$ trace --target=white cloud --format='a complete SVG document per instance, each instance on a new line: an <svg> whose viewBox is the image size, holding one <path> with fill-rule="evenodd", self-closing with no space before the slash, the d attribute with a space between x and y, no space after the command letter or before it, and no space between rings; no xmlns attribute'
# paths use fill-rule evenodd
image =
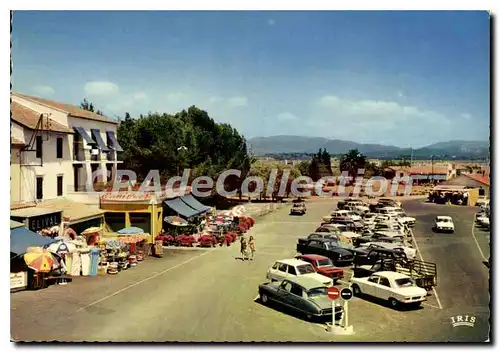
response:
<svg viewBox="0 0 500 352"><path fill-rule="evenodd" d="M209 96L208 102L211 104L217 103L223 101L223 98L219 96L211 96L210 98Z"/></svg>
<svg viewBox="0 0 500 352"><path fill-rule="evenodd" d="M452 134L454 127L449 118L443 114L435 111L422 109L415 106L401 104L395 101L375 100L354 100L346 99L333 95L327 95L315 100L315 109L311 118L307 119L305 124L316 130L318 134L323 135L326 130L334 131L338 138L360 141L374 141L383 138L388 142L389 139L396 140L418 140L425 136L431 140L446 140L448 135Z"/></svg>
<svg viewBox="0 0 500 352"><path fill-rule="evenodd" d="M185 93L179 92L170 92L166 94L166 99L167 99L169 103L178 103L184 100L188 97Z"/></svg>
<svg viewBox="0 0 500 352"><path fill-rule="evenodd" d="M247 106L248 104L248 99L245 97L237 96L239 97L232 97L227 100L228 105L231 107L240 107Z"/></svg>
<svg viewBox="0 0 500 352"><path fill-rule="evenodd" d="M273 19L268 19L268 25L273 26L275 25L276 21Z"/></svg>
<svg viewBox="0 0 500 352"><path fill-rule="evenodd" d="M136 101L145 101L149 99L148 95L144 92L137 92L133 95L133 99Z"/></svg>
<svg viewBox="0 0 500 352"><path fill-rule="evenodd" d="M403 91L398 91L397 94L398 97L403 98L405 97L405 95Z"/></svg>
<svg viewBox="0 0 500 352"><path fill-rule="evenodd" d="M41 96L43 96L45 97L53 95L55 92L55 91L52 87L45 85L37 85L32 88L35 93Z"/></svg>
<svg viewBox="0 0 500 352"><path fill-rule="evenodd" d="M277 119L280 121L288 121L297 120L297 116L289 112L285 112L278 114Z"/></svg>
<svg viewBox="0 0 500 352"><path fill-rule="evenodd" d="M471 120L472 119L472 115L468 113L462 113L460 116L465 119L467 120Z"/></svg>
<svg viewBox="0 0 500 352"><path fill-rule="evenodd" d="M84 89L85 93L90 97L95 96L99 96L106 97L115 95L119 93L119 86L113 82L103 81L96 81L92 82L85 83Z"/></svg>

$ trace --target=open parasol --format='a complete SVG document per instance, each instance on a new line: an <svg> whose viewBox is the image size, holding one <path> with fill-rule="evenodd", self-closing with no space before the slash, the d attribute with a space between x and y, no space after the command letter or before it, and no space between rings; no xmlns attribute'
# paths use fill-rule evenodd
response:
<svg viewBox="0 0 500 352"><path fill-rule="evenodd" d="M180 217L176 216L169 216L164 218L165 221L175 226L187 226L189 223L184 219Z"/></svg>
<svg viewBox="0 0 500 352"><path fill-rule="evenodd" d="M102 227L92 227L88 228L81 233L83 235L93 234L98 233L102 231Z"/></svg>
<svg viewBox="0 0 500 352"><path fill-rule="evenodd" d="M52 268L54 264L54 258L50 252L40 247L29 247L24 255L24 259L27 266L32 269L38 272L49 272Z"/></svg>
<svg viewBox="0 0 500 352"><path fill-rule="evenodd" d="M119 234L127 234L125 235L134 234L140 234L144 233L144 230L140 228L136 227L127 227L122 229L116 232Z"/></svg>
<svg viewBox="0 0 500 352"><path fill-rule="evenodd" d="M47 249L49 252L58 254L63 256L72 251L76 250L76 246L73 244L67 241L61 240L58 241L53 243L48 246Z"/></svg>

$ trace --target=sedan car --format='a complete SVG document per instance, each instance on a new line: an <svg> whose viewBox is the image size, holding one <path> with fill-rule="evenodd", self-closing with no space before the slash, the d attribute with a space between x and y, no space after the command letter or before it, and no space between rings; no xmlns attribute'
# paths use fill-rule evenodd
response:
<svg viewBox="0 0 500 352"><path fill-rule="evenodd" d="M315 320L321 318L331 318L334 313L338 321L341 318L343 310L341 306L335 306L335 313L332 308L332 301L328 298L326 286L319 285L315 280L305 277L297 277L284 280L280 282L268 282L260 284L258 290L260 300L263 304L276 303L293 310L304 316L309 320Z"/></svg>
<svg viewBox="0 0 500 352"><path fill-rule="evenodd" d="M314 269L320 274L332 278L335 285L338 281L344 277L344 270L341 268L335 267L333 263L330 258L318 255L311 254L307 255L300 255L296 256L297 259L305 261L313 265Z"/></svg>
<svg viewBox="0 0 500 352"><path fill-rule="evenodd" d="M266 277L268 280L275 281L281 281L285 279L290 279L295 278L301 276L310 278L316 281L317 285L332 286L333 284L333 280L326 276L317 273L313 266L308 262L297 259L285 259L276 261L272 267L268 269Z"/></svg>
<svg viewBox="0 0 500 352"><path fill-rule="evenodd" d="M449 216L437 216L435 220L433 230L436 232L448 232L453 233L454 231L454 224L452 218Z"/></svg>
<svg viewBox="0 0 500 352"><path fill-rule="evenodd" d="M358 296L367 295L388 301L391 307L396 308L403 305L407 305L416 307L420 306L422 302L426 300L427 292L424 288L418 287L412 278L404 274L390 271L380 271L368 277L352 278L352 288L354 295Z"/></svg>

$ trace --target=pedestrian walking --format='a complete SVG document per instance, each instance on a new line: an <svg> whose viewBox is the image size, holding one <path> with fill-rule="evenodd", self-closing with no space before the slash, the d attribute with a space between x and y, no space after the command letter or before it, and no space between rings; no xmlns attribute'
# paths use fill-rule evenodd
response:
<svg viewBox="0 0 500 352"><path fill-rule="evenodd" d="M250 260L252 260L254 259L255 247L255 240L253 236L250 236L249 241L249 246L251 255Z"/></svg>
<svg viewBox="0 0 500 352"><path fill-rule="evenodd" d="M240 251L241 249L242 259L244 260L248 259L247 248L247 242L244 236L242 236L240 241L241 247Z"/></svg>

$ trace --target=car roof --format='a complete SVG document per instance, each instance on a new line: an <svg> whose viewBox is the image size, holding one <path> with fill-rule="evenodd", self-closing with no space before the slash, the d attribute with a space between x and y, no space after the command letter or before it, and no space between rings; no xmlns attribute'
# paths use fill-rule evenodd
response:
<svg viewBox="0 0 500 352"><path fill-rule="evenodd" d="M337 242L331 238L326 237L322 237L320 238L315 238L312 240L323 242ZM326 233L320 233L319 234L323 235Z"/></svg>
<svg viewBox="0 0 500 352"><path fill-rule="evenodd" d="M373 275L378 276L387 277L385 278L394 279L409 278L409 276L401 273L390 271L381 271L373 274Z"/></svg>
<svg viewBox="0 0 500 352"><path fill-rule="evenodd" d="M291 277L286 279L287 281L298 284L307 290L308 290L321 287L325 287L327 286L321 284L315 279L310 277L304 276L298 276L294 277Z"/></svg>
<svg viewBox="0 0 500 352"><path fill-rule="evenodd" d="M301 258L307 258L313 260L321 260L330 259L327 257L315 254L303 254L296 257Z"/></svg>
<svg viewBox="0 0 500 352"><path fill-rule="evenodd" d="M310 263L297 259L293 258L291 259L286 259L276 260L276 262L285 264L293 266L306 264L310 264Z"/></svg>
<svg viewBox="0 0 500 352"><path fill-rule="evenodd" d="M451 217L449 216L437 216L436 219L451 219Z"/></svg>

